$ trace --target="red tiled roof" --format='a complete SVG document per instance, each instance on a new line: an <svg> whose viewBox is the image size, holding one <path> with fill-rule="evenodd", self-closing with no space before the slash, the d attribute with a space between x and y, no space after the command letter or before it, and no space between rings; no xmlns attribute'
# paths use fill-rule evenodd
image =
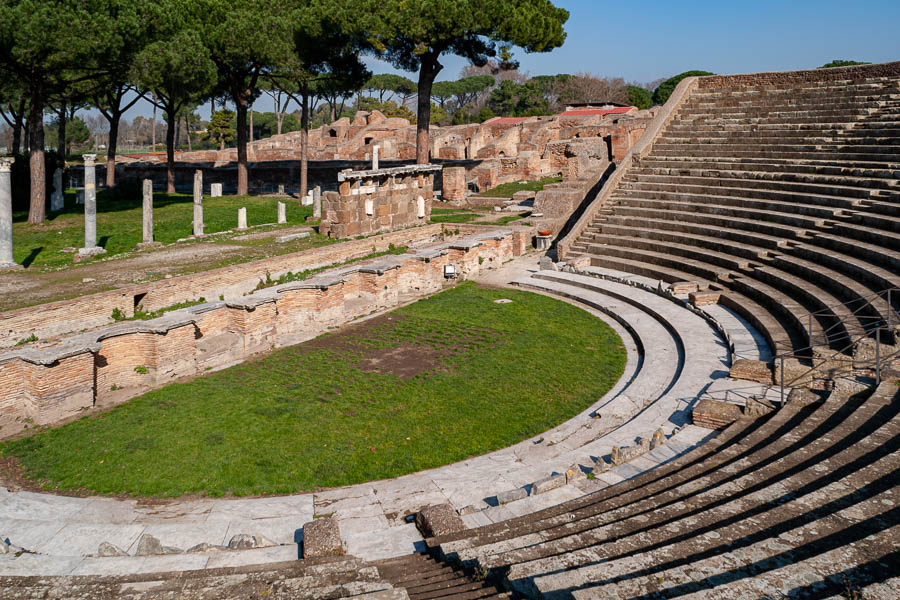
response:
<svg viewBox="0 0 900 600"><path fill-rule="evenodd" d="M569 110L558 114L558 116L567 117L594 116L600 116L612 114L625 114L633 110L636 107L616 107L608 109L583 109Z"/></svg>

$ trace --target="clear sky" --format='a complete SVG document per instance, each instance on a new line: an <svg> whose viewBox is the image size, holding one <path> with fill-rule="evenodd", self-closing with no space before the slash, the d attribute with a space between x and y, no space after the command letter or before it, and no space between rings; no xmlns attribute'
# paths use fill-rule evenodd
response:
<svg viewBox="0 0 900 600"><path fill-rule="evenodd" d="M900 59L900 0L858 0L854 2L827 0L758 0L754 1L646 0L639 2L607 2L600 0L556 0L555 4L570 11L570 17L565 27L567 38L564 46L548 53L527 54L519 50L514 54L522 69L531 75L588 72L603 76L622 77L628 81L645 82L695 69L721 73L734 73L813 68L836 59L882 62ZM456 79L465 62L458 57L446 56L441 60L445 67L438 79ZM373 72L399 72L381 61L366 59ZM131 109L125 117L151 114L148 104ZM258 111L272 111L271 103L264 95L253 108ZM206 119L209 109L200 107L201 115ZM416 73L401 73L415 80Z"/></svg>

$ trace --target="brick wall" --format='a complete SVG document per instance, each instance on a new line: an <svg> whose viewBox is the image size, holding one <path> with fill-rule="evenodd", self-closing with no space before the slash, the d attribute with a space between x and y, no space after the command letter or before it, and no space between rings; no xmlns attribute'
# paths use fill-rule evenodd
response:
<svg viewBox="0 0 900 600"><path fill-rule="evenodd" d="M416 226L427 222L430 217L434 191L434 172L441 170L440 166L412 166L363 171L344 171L338 176L341 181L338 192L325 192L322 203L323 221L327 221L329 237L344 238L383 232L388 232Z"/></svg>
<svg viewBox="0 0 900 600"><path fill-rule="evenodd" d="M401 246L419 243L433 239L441 233L442 226L428 225L323 247L150 283L131 286L122 289L0 313L0 348L13 346L16 341L34 334L41 340L85 329L91 329L112 323L111 314L116 307L129 317L134 314L134 298L144 295L140 300L145 310L151 311L200 298L233 300L251 292L268 272L274 280L288 272L299 272L338 263L388 249L390 245Z"/></svg>
<svg viewBox="0 0 900 600"><path fill-rule="evenodd" d="M180 378L194 376L240 362L249 356L310 339L332 327L437 291L453 283L444 280L443 267L453 263L462 280L483 270L494 269L524 251L527 237L520 231L464 226L466 232L461 237L413 255L388 256L306 280L264 289L230 302L216 301L172 312L155 320L120 324L92 332L72 334L54 348L41 349L27 348L13 350L0 357L0 439L19 434L28 426L57 424L90 410L113 405Z"/></svg>

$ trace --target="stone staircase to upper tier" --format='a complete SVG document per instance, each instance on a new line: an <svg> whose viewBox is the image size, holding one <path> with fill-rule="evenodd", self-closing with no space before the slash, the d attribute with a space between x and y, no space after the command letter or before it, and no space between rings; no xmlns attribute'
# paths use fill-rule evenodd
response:
<svg viewBox="0 0 900 600"><path fill-rule="evenodd" d="M859 69L825 75L807 72L753 76L700 78L648 143L649 149L628 164L587 220L564 250L567 261L588 255L592 265L652 277L668 282L697 281L723 293L721 302L736 310L762 331L776 352L809 356L829 350L849 353L854 340L878 335L883 342L894 343L900 308L900 293L876 295L889 288L900 288L900 63L889 63L876 70Z"/></svg>

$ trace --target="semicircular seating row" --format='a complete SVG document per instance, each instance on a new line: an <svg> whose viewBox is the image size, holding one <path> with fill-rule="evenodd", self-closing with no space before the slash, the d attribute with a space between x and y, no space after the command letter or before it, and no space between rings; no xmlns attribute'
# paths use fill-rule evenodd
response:
<svg viewBox="0 0 900 600"><path fill-rule="evenodd" d="M900 284L900 76L857 79L753 86L704 87L704 78L655 139L647 156L625 174L601 210L573 244L570 256L590 256L592 264L664 280L705 282L724 292L722 300L760 328L777 352L806 352L814 345L840 350L863 332L898 320L900 292L887 299L873 294Z"/></svg>
<svg viewBox="0 0 900 600"><path fill-rule="evenodd" d="M545 433L504 450L468 460L454 471L466 476L464 493L447 495L457 509L510 490L506 486L528 487L532 482L578 465L583 468L577 480L584 482L584 472L594 469L598 479L592 490L603 484L614 484L663 463L707 438L709 430L689 425L689 411L694 398L727 375L731 356L726 342L706 320L678 303L651 292L617 282L568 273L544 272L517 282L536 290L572 298L583 305L602 310L621 323L631 337L628 370L611 391L582 414ZM14 544L37 553L23 557L0 556L0 574L19 574L24 569L36 574L75 573L87 575L108 572L109 560L92 556L102 542L111 542L130 552L144 532L158 537L163 545L187 547L199 543L222 544L223 539L213 539L218 528L208 528L208 534L198 534L197 507L187 506L184 520L170 514L162 527L152 513L114 499L69 498L0 490L0 531ZM586 491L574 486L574 482L562 495L529 496L521 502L491 507L482 501L479 513L464 517L470 525L495 521L581 495ZM649 439L661 429L668 443L625 464L610 466L612 447L634 446L637 437ZM245 551L239 560L282 560L297 552L293 527L281 533L264 530L275 542L293 545L294 550ZM253 499L233 501L239 506L231 510L228 500L216 500L215 512L235 515L236 522L227 531L255 534L252 521L240 521L237 515L252 510ZM194 570L229 564L227 555L204 555L202 551L187 555L182 568ZM165 568L170 561L153 566L153 557L117 557L123 568L133 570ZM441 469L437 469L432 480L441 482ZM177 507L171 507L166 513L178 513ZM41 507L56 507L50 514Z"/></svg>
<svg viewBox="0 0 900 600"><path fill-rule="evenodd" d="M742 418L715 438L657 469L585 497L501 523L425 540L431 550L447 561L501 577L509 588L532 598L692 598L825 597L865 588L865 598L894 599L900 591L900 559L895 555L900 532L900 393L895 382L889 382L852 397L834 391L825 402L793 403L760 419Z"/></svg>

